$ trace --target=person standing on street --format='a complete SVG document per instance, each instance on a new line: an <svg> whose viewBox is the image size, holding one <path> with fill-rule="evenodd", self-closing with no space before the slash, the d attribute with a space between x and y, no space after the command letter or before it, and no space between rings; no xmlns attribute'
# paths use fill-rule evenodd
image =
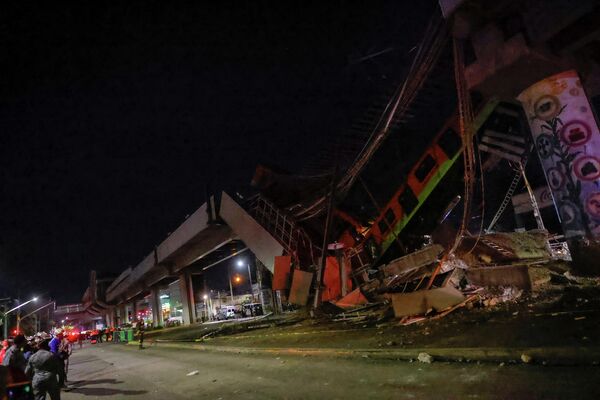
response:
<svg viewBox="0 0 600 400"><path fill-rule="evenodd" d="M58 328L60 329L56 329L54 338L49 342L49 347L50 351L56 359L60 367L59 369L58 378L59 388L66 387L65 364L65 360L61 354L61 350L63 350L61 345L64 337L62 329Z"/></svg>
<svg viewBox="0 0 600 400"><path fill-rule="evenodd" d="M67 378L69 366L69 358L72 353L72 346L67 336L63 336L63 337L59 346L59 353L65 365L64 370L64 380L65 384L64 384L63 388L70 389L66 383L68 379Z"/></svg>
<svg viewBox="0 0 600 400"><path fill-rule="evenodd" d="M25 369L26 365L26 361L21 349L27 341L23 335L17 335L14 339L12 344L7 350L3 359L2 364L4 366L14 368L20 370L22 373Z"/></svg>
<svg viewBox="0 0 600 400"><path fill-rule="evenodd" d="M3 340L2 343L2 348L0 351L0 364L1 364L4 358L5 354L9 347L9 343L8 340Z"/></svg>
<svg viewBox="0 0 600 400"><path fill-rule="evenodd" d="M45 400L48 393L51 400L60 400L60 387L58 383L58 378L61 373L61 367L57 357L50 352L49 339L44 339L38 345L38 351L33 354L29 359L25 371L26 375L32 378L32 387L35 400Z"/></svg>
<svg viewBox="0 0 600 400"><path fill-rule="evenodd" d="M144 337L144 329L145 331L144 323L142 319L138 319L137 326L136 325L138 336L139 334L139 350L144 349L143 345Z"/></svg>

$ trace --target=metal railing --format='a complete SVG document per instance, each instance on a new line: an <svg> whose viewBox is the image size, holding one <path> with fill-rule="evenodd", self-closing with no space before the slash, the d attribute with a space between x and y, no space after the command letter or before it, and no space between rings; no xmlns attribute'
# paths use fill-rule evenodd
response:
<svg viewBox="0 0 600 400"><path fill-rule="evenodd" d="M259 195L252 197L245 208L258 223L270 233L284 248L286 253L295 257L299 257L299 252L306 251L311 262L316 266L321 255L321 248L313 244L310 237L303 228L298 225L292 217L280 209L271 202Z"/></svg>
<svg viewBox="0 0 600 400"><path fill-rule="evenodd" d="M86 311L83 304L69 304L71 305L67 305L57 306L55 310L55 314L59 314L74 313Z"/></svg>
<svg viewBox="0 0 600 400"><path fill-rule="evenodd" d="M557 260L572 261L570 250L566 241L564 235L556 235L548 237L548 246L552 259Z"/></svg>

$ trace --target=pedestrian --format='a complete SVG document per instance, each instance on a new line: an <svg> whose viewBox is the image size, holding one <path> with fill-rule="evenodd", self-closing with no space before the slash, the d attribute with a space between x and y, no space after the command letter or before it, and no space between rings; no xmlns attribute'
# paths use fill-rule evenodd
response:
<svg viewBox="0 0 600 400"><path fill-rule="evenodd" d="M26 375L32 378L32 387L35 400L45 400L48 393L51 400L60 400L60 387L58 383L61 367L57 357L50 352L49 339L44 339L38 345L38 351L31 355L25 370Z"/></svg>
<svg viewBox="0 0 600 400"><path fill-rule="evenodd" d="M143 320L139 319L136 326L138 335L139 335L139 350L144 349L143 345L144 337L144 324Z"/></svg>
<svg viewBox="0 0 600 400"><path fill-rule="evenodd" d="M8 348L3 359L2 364L7 367L11 367L19 370L23 372L26 366L26 361L21 349L26 342L25 336L21 335L17 335L13 340L13 344Z"/></svg>
<svg viewBox="0 0 600 400"><path fill-rule="evenodd" d="M66 384L68 375L69 361L70 356L72 353L72 347L71 343L65 335L61 340L59 348L59 352L60 356L64 362L64 379L65 383L63 387L66 389L70 389Z"/></svg>
<svg viewBox="0 0 600 400"><path fill-rule="evenodd" d="M34 339L33 337L29 337L23 348L23 354L26 361L30 358L30 357L35 351Z"/></svg>
<svg viewBox="0 0 600 400"><path fill-rule="evenodd" d="M62 329L58 328L60 329L56 329L54 337L49 343L50 352L53 354L56 360L60 367L59 369L58 378L59 387L63 388L67 388L66 384L65 367L65 361L61 353L62 348L61 344L64 337Z"/></svg>
<svg viewBox="0 0 600 400"><path fill-rule="evenodd" d="M0 351L0 364L1 364L4 358L6 352L9 347L9 341L7 340L3 340L2 343L2 347Z"/></svg>
<svg viewBox="0 0 600 400"><path fill-rule="evenodd" d="M81 331L78 335L78 340L79 348L82 349L83 345L84 334Z"/></svg>

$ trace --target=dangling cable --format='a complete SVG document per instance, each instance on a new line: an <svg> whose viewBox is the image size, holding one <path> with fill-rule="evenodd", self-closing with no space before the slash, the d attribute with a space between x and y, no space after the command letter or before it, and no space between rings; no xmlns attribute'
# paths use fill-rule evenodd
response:
<svg viewBox="0 0 600 400"><path fill-rule="evenodd" d="M469 94L464 76L464 53L463 42L454 37L453 42L454 65L455 65L454 73L458 99L459 119L459 124L461 136L463 143L464 183L464 190L463 215L461 225L449 254L454 253L462 241L464 235L467 230L470 219L475 175L475 158L473 142L472 122L474 118Z"/></svg>

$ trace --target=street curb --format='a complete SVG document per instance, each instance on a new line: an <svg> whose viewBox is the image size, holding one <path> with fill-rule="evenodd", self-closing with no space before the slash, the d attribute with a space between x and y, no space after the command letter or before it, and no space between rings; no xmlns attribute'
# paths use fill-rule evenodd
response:
<svg viewBox="0 0 600 400"><path fill-rule="evenodd" d="M422 348L400 349L348 349L326 348L259 348L218 346L186 342L160 342L152 342L151 347L188 349L236 354L249 354L278 355L353 358L388 360L415 361L420 353L427 353L437 361L465 362L506 363L523 363L520 356L525 355L531 357L531 364L554 365L600 365L600 347L541 347L519 348ZM136 341L127 344L137 346Z"/></svg>

